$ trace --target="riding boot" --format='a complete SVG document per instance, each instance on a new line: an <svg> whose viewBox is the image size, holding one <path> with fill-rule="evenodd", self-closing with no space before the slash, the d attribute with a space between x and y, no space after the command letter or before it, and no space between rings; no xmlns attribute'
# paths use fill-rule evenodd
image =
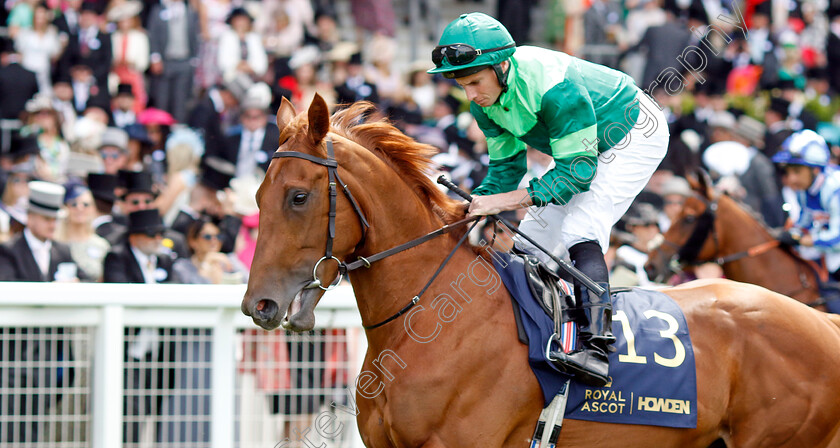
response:
<svg viewBox="0 0 840 448"><path fill-rule="evenodd" d="M582 347L567 354L562 351L550 351L552 363L560 370L573 375L576 379L585 384L596 387L603 387L609 382L609 364L607 354L608 346L616 341L611 331L612 304L610 295L609 284L599 282L598 285L605 289L604 294L597 296L586 289L582 287L579 295L580 321L580 335Z"/></svg>

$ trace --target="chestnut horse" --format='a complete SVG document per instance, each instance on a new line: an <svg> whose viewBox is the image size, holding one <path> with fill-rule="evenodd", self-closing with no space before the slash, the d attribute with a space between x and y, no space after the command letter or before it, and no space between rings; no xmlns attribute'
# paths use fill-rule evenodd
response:
<svg viewBox="0 0 840 448"><path fill-rule="evenodd" d="M265 330L282 325L301 332L315 325L314 310L324 292L313 286L313 271L323 287L338 275L337 260L350 263L417 238L465 216L462 203L448 199L428 178L430 147L418 144L386 122L370 119L371 105L358 103L330 117L326 103L317 94L307 113L298 115L290 102L284 100L277 114L281 143L256 197L261 210L258 244L241 310ZM730 447L840 447L840 356L840 326L829 317L784 296L753 285L718 280L696 282L665 290L684 310L694 346L697 383L697 428L685 429L566 420L557 446L586 448L679 447L706 447L722 437ZM519 342L509 295L503 286L491 292L486 285L464 280L464 274L479 255L474 247L459 247L427 291L434 302L424 298L411 311L366 332L368 351L355 388L359 430L367 447L384 448L527 447L543 405L541 389L528 364L527 347ZM350 278L364 325L371 327L403 312L453 248L464 231L452 232L354 271Z"/></svg>
<svg viewBox="0 0 840 448"><path fill-rule="evenodd" d="M687 198L679 216L664 235L664 240L649 255L649 261L646 269L651 279L661 281L672 272L675 264L689 265L712 261L721 265L726 279L758 285L813 306L821 303L817 270L806 261L788 249L781 247L760 220L728 196L716 194L710 186L706 174L701 172L695 177L688 177L695 195ZM818 305L816 309L825 310L824 305Z"/></svg>

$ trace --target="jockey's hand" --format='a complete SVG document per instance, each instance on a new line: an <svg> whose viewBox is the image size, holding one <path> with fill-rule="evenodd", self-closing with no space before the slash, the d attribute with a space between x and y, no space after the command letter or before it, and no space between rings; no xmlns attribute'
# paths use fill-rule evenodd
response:
<svg viewBox="0 0 840 448"><path fill-rule="evenodd" d="M509 210L514 210L532 205L531 199L526 189L521 189L506 193L484 196L474 196L469 208L468 217L491 215L497 214Z"/></svg>
<svg viewBox="0 0 840 448"><path fill-rule="evenodd" d="M810 247L814 245L814 243L813 238L811 234L805 234L800 237L799 243L801 246Z"/></svg>
<svg viewBox="0 0 840 448"><path fill-rule="evenodd" d="M800 237L798 234L794 234L789 231L784 231L778 236L777 240L783 245L788 246L796 246L800 245Z"/></svg>

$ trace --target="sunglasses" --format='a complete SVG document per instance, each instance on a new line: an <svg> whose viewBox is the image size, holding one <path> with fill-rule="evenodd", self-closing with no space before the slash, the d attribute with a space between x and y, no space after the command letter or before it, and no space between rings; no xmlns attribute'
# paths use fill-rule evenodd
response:
<svg viewBox="0 0 840 448"><path fill-rule="evenodd" d="M103 159L116 159L118 158L123 154L119 153L110 153L104 152L100 154Z"/></svg>
<svg viewBox="0 0 840 448"><path fill-rule="evenodd" d="M136 206L143 204L145 205L149 205L153 203L153 199L146 199L142 200L138 199L134 199L134 200L129 201L130 204Z"/></svg>
<svg viewBox="0 0 840 448"><path fill-rule="evenodd" d="M207 241L218 240L219 238L220 237L216 234L201 234L200 237L205 240Z"/></svg>
<svg viewBox="0 0 840 448"><path fill-rule="evenodd" d="M502 50L515 47L515 44L512 43L504 46L488 49L477 49L467 44L456 44L444 45L435 47L432 53L432 62L439 68L442 64L445 57L450 65L457 66L464 65L473 62L478 56L483 54Z"/></svg>

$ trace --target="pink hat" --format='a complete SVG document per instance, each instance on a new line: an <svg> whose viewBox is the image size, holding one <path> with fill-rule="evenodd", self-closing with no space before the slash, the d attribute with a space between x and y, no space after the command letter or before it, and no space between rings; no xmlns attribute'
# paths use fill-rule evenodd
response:
<svg viewBox="0 0 840 448"><path fill-rule="evenodd" d="M243 217L242 222L243 226L249 228L259 228L259 212Z"/></svg>
<svg viewBox="0 0 840 448"><path fill-rule="evenodd" d="M138 117L138 122L143 125L149 125L153 124L158 125L165 125L170 126L178 122L167 112L163 110L154 108L146 108Z"/></svg>

